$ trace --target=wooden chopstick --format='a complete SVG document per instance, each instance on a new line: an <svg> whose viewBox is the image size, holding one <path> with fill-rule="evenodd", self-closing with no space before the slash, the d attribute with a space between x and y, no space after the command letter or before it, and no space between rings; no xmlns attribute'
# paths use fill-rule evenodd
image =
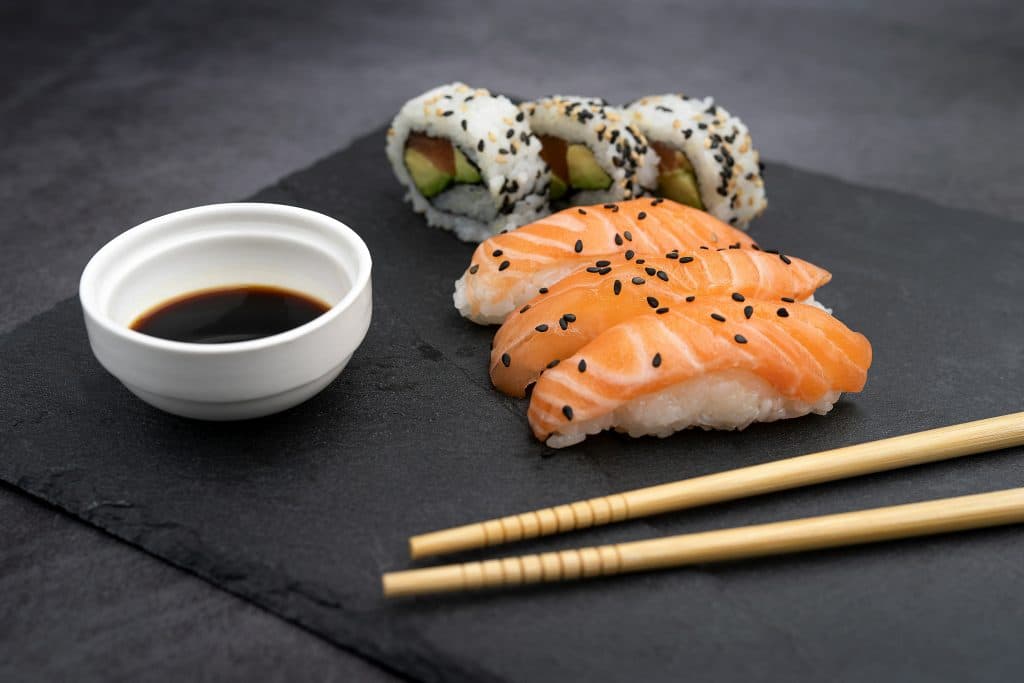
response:
<svg viewBox="0 0 1024 683"><path fill-rule="evenodd" d="M751 526L610 545L388 573L383 576L384 596L391 597L562 581L660 569L702 563L732 560L883 541L1024 522L1024 487L1002 491Z"/></svg>
<svg viewBox="0 0 1024 683"><path fill-rule="evenodd" d="M1024 444L1024 412L1021 412L777 461L576 502L420 535L408 539L412 558L437 555L548 535L762 494L1001 449Z"/></svg>

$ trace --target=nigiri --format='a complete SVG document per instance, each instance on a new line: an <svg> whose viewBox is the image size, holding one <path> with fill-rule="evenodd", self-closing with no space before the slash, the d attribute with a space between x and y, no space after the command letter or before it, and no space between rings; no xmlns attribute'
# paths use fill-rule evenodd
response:
<svg viewBox="0 0 1024 683"><path fill-rule="evenodd" d="M564 210L513 231L491 237L480 244L474 253L470 266L456 283L453 298L456 307L464 317L481 324L499 323L511 312L524 304L541 290L550 286L575 269L578 264L603 255L627 252L661 254L677 250L757 247L749 236L704 212L668 200L647 198Z"/></svg>
<svg viewBox="0 0 1024 683"><path fill-rule="evenodd" d="M741 302L746 298L805 299L830 280L830 273L803 260L747 249L708 251L699 249L685 254L670 252L663 257L613 256L593 261L551 286L548 293L539 295L506 319L496 335L492 349L490 375L495 386L506 394L522 397L527 387L550 362L567 358L608 328L639 314L653 312L663 314L687 303L687 299L699 294L730 294Z"/></svg>
<svg viewBox="0 0 1024 683"><path fill-rule="evenodd" d="M651 435L663 437L683 428L741 429L756 421L770 421L829 411L842 393L862 390L873 354L868 340L821 309L806 304L759 301L750 304L725 297L699 297L687 306L677 307L663 315L643 314L608 329L572 356L542 374L534 387L527 416L535 436L553 447L569 446L610 427L634 436ZM748 318L743 308L749 304L754 308Z"/></svg>

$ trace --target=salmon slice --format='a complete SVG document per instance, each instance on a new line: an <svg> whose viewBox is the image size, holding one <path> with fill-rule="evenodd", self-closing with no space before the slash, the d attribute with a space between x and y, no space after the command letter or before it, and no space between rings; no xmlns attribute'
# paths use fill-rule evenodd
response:
<svg viewBox="0 0 1024 683"><path fill-rule="evenodd" d="M591 261L600 256L626 252L662 254L675 250L681 253L701 248L712 250L719 248L757 248L749 236L706 213L668 200L647 198L586 207L572 207L510 232L491 237L479 245L466 272L456 283L453 297L456 307L464 317L481 324L500 323L509 313L523 305L543 288L550 286L573 270L582 262Z"/></svg>
<svg viewBox="0 0 1024 683"><path fill-rule="evenodd" d="M566 359L605 330L636 315L655 311L663 313L685 304L687 298L696 295L733 295L742 302L746 298L805 299L830 280L830 273L801 259L787 257L785 261L773 254L751 250L706 251L698 249L687 254L669 253L663 257L615 256L592 261L550 287L548 293L536 296L516 313L508 316L496 335L492 349L490 375L495 387L507 394L522 398L526 388L551 361Z"/></svg>
<svg viewBox="0 0 1024 683"><path fill-rule="evenodd" d="M634 435L651 434L662 436L690 425L711 428L742 428L753 421L764 421L828 411L841 393L862 390L873 353L866 337L850 330L837 319L815 306L773 301L737 302L728 297L700 297L663 315L643 314L610 328L555 367L545 370L536 383L527 415L535 437L555 447L570 445L604 429L616 428ZM749 319L743 308L753 306Z"/></svg>

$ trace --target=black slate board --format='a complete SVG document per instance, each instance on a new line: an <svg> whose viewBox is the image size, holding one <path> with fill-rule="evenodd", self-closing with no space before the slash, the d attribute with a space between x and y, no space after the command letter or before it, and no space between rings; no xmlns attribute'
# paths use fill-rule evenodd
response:
<svg viewBox="0 0 1024 683"><path fill-rule="evenodd" d="M290 412L250 423L210 424L173 418L142 405L99 367L89 353L76 299L69 299L0 339L0 478L400 673L426 680L724 680L1003 679L1024 661L1016 642L1024 619L1024 592L1020 591L1024 529L1015 528L503 593L385 602L378 593L380 572L407 566L405 537L409 534L506 513L1022 409L1024 244L1020 225L775 165L767 171L772 208L755 227L754 237L830 268L836 279L821 295L849 325L872 339L876 358L865 393L843 399L831 415L753 427L742 433L686 433L664 440L602 436L555 455L530 438L521 404L490 390L485 367L490 331L461 320L450 305L451 284L467 263L472 248L425 226L403 206L382 154L383 132L379 131L259 194L255 199L300 205L336 216L360 232L374 255L375 312L370 334L343 375L320 396ZM514 546L502 553L656 536L1018 486L1024 483L1021 448L995 454L832 484Z"/></svg>

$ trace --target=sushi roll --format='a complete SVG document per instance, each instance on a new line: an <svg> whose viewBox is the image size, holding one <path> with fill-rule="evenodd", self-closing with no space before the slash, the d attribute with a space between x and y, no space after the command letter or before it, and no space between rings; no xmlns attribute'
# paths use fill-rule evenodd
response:
<svg viewBox="0 0 1024 683"><path fill-rule="evenodd" d="M406 197L416 212L424 214L429 225L453 231L462 241L479 242L494 234L528 223L548 213L546 194L550 174L540 156L541 143L531 132L524 114L506 97L492 95L485 89L473 89L461 82L435 88L407 102L393 120L387 134L386 152L396 177L407 190Z"/></svg>
<svg viewBox="0 0 1024 683"><path fill-rule="evenodd" d="M640 130L628 122L622 110L608 105L601 99L566 96L553 96L522 104L521 108L527 115L530 126L543 145L541 156L551 170L549 198L556 208L575 205L585 205L624 200L642 196L656 187L656 157Z"/></svg>
<svg viewBox="0 0 1024 683"><path fill-rule="evenodd" d="M712 98L697 99L675 94L647 96L630 104L625 108L629 121L644 133L657 157L656 195L707 211L725 222L743 229L767 207L761 163L747 127L741 120L713 102Z"/></svg>
<svg viewBox="0 0 1024 683"><path fill-rule="evenodd" d="M678 308L693 306L698 296L719 295L743 303L743 317L752 316L758 300L770 299L785 305L782 299L805 300L832 278L829 272L794 256L783 261L774 254L750 249L698 250L687 252L671 252L662 256L640 256L630 259L620 256L609 256L590 261L509 316L496 334L491 353L490 376L495 387L510 396L523 397L527 388L552 361L564 361L607 329L637 315L650 314L663 315Z"/></svg>
<svg viewBox="0 0 1024 683"><path fill-rule="evenodd" d="M467 270L455 284L454 304L463 316L480 324L500 323L510 313L584 263L607 254L663 254L676 250L757 248L748 235L703 212L668 200L645 198L563 210L514 231L489 238L476 249Z"/></svg>
<svg viewBox="0 0 1024 683"><path fill-rule="evenodd" d="M693 427L708 429L742 429L750 424L828 412L842 393L862 390L873 355L868 340L816 306L774 301L738 302L729 297L698 297L689 304L662 314L639 315L606 330L572 356L542 373L533 390L527 417L537 438L556 448L580 442L588 435L612 428L637 436L667 436L678 430ZM752 306L749 316L743 309Z"/></svg>

